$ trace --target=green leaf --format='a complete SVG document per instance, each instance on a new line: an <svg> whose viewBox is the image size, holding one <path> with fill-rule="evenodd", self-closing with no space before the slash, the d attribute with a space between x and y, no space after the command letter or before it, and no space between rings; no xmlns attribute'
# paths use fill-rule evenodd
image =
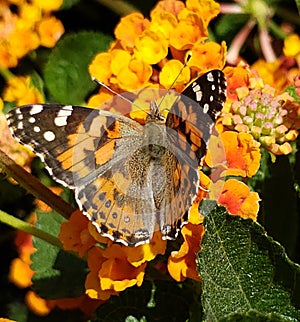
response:
<svg viewBox="0 0 300 322"><path fill-rule="evenodd" d="M26 303L21 303L16 301L12 301L14 302L9 303L8 307L8 311L7 316L8 314L9 319L20 322L27 322L28 320L28 307L24 304Z"/></svg>
<svg viewBox="0 0 300 322"><path fill-rule="evenodd" d="M205 216L205 233L197 260L198 271L203 280L202 304L204 309L206 321L227 321L234 312L246 316L253 313L262 315L267 321L272 313L278 320L299 321L300 317L299 305L300 301L300 267L289 260L282 246L266 234L262 226L251 220L246 220L228 214L223 207L214 207L214 202L205 201L201 207L201 211Z"/></svg>
<svg viewBox="0 0 300 322"><path fill-rule="evenodd" d="M125 320L125 322L147 322L146 318L144 317L143 317L140 319L136 319L136 318L132 316L128 316Z"/></svg>
<svg viewBox="0 0 300 322"><path fill-rule="evenodd" d="M69 9L70 8L74 5L78 3L79 3L80 0L64 0L62 5L60 9L61 10Z"/></svg>
<svg viewBox="0 0 300 322"><path fill-rule="evenodd" d="M225 14L220 17L218 23L216 27L216 35L217 33L219 39L226 39L227 41L231 41L234 37L242 28L247 22L249 19L249 15L247 14ZM234 24L232 23L234 20Z"/></svg>
<svg viewBox="0 0 300 322"><path fill-rule="evenodd" d="M231 314L226 317L219 320L221 322L235 322L239 321L248 322L283 322L290 321L290 319L285 319L287 318L277 315L279 314L273 313L267 314L263 314L253 310L254 311L249 311L246 313L235 313Z"/></svg>
<svg viewBox="0 0 300 322"><path fill-rule="evenodd" d="M298 94L297 94L295 86L291 85L289 86L284 90L288 93L288 94L292 96L297 103L300 103L300 100Z"/></svg>
<svg viewBox="0 0 300 322"><path fill-rule="evenodd" d="M300 13L300 0L295 0L296 5L297 5L299 15Z"/></svg>
<svg viewBox="0 0 300 322"><path fill-rule="evenodd" d="M51 245L45 241L37 238L33 238L34 247L36 248L36 252L31 256L32 262L31 268L35 271L35 273L32 279L33 283L33 289L42 297L46 299L71 298L80 296L84 294L84 283L87 271L87 267L86 262L73 254L70 253ZM37 211L37 227L46 231L55 236L58 236L61 224L64 220L62 216L55 212L45 212Z"/></svg>
<svg viewBox="0 0 300 322"><path fill-rule="evenodd" d="M262 214L260 220L262 224L270 235L284 246L289 256L294 257L297 253L296 249L299 227L299 216L297 206L297 196L294 187L294 176L292 172L289 156L276 156L276 162L272 162L269 153L265 151L262 151L262 164L265 177L262 186L261 196L262 200L261 208L262 210Z"/></svg>
<svg viewBox="0 0 300 322"><path fill-rule="evenodd" d="M88 66L96 54L107 49L112 38L100 33L90 32L81 32L77 34L69 34L61 39L50 55L49 60L45 67L44 74L45 84L49 92L56 102L67 104L82 104L88 95L96 86L92 81L88 71Z"/></svg>
<svg viewBox="0 0 300 322"><path fill-rule="evenodd" d="M33 73L32 71L30 75L31 79L31 82L33 86L37 88L42 95L44 95L44 84L42 79L39 74L35 71L33 71Z"/></svg>

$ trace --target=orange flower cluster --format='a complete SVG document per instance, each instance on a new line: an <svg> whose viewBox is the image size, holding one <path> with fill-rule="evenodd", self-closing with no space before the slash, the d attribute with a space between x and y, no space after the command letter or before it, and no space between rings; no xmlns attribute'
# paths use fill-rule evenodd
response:
<svg viewBox="0 0 300 322"><path fill-rule="evenodd" d="M112 295L124 290L128 287L135 285L141 286L143 280L147 262L152 260L159 254L164 254L166 247L166 241L163 241L159 232L155 233L151 243L132 248L112 243L110 239L101 236L96 229L80 211L77 211L72 214L69 221L62 224L59 238L63 242L64 249L76 252L83 257L87 254L88 263L90 271L86 279L86 294L93 299L106 300ZM105 245L102 247L96 246L99 244Z"/></svg>
<svg viewBox="0 0 300 322"><path fill-rule="evenodd" d="M224 68L226 47L224 42L220 45L211 41L206 41L208 37L208 24L219 12L219 5L212 0L204 1L187 0L185 5L182 1L168 0L170 1L160 1L151 12L149 20L140 13L134 13L122 18L115 30L116 41L111 46L108 52L100 53L95 57L89 68L90 74L119 92L152 87L157 88L158 86L169 89L171 85L179 92L184 89L187 83L198 74L214 68ZM89 105L94 107L98 106L107 99L107 92L102 89L99 93L90 98ZM193 55L187 65L183 68L185 58L187 51L192 51Z"/></svg>
<svg viewBox="0 0 300 322"><path fill-rule="evenodd" d="M40 46L53 47L64 32L64 28L61 22L53 16L51 16L51 12L59 9L62 4L62 0L48 1L37 0L31 1L21 0L19 1L7 0L1 2L0 7L0 69L3 75L6 79L6 85L2 95L0 110L0 127L2 135L2 139L0 145L1 149L14 159L19 164L25 167L29 170L32 158L35 156L29 149L21 145L12 138L7 125L4 114L2 112L2 101L14 103L17 106L28 104L43 103L45 102L43 95L33 82L31 76L15 76L7 69L16 66L21 58ZM10 9L12 6L16 7L14 11Z"/></svg>
<svg viewBox="0 0 300 322"><path fill-rule="evenodd" d="M15 76L10 78L7 82L6 87L2 95L3 96L3 100L0 98L0 133L2 134L1 139L0 146L1 150L14 160L20 165L24 167L28 171L30 171L31 162L34 157L34 153L26 147L20 144L14 139L12 137L6 121L5 115L3 113L3 101L12 102L17 105L22 105L30 103L44 103L44 97L39 91L33 84L30 76Z"/></svg>
<svg viewBox="0 0 300 322"><path fill-rule="evenodd" d="M271 62L267 62L262 59L258 59L251 67L252 70L257 72L262 79L264 83L269 85L276 89L276 94L281 93L286 90L286 87L290 85L295 85L295 78L299 77L300 55L300 37L295 34L290 34L285 38L284 42L283 51L283 55L276 59Z"/></svg>
<svg viewBox="0 0 300 322"><path fill-rule="evenodd" d="M62 4L63 0L47 1L39 0L29 1L23 0L19 1L5 0L0 3L0 15L1 19L0 26L0 64L1 68L9 68L17 66L19 59L23 57L40 46L53 47L64 32L64 28L61 22L53 16L51 16L51 12L59 9ZM11 6L15 6L17 10L11 10Z"/></svg>
<svg viewBox="0 0 300 322"><path fill-rule="evenodd" d="M7 81L6 87L3 93L3 100L8 102L12 102L18 106L27 104L31 104L44 103L44 98L38 89L34 85L30 76L13 76L15 77L10 77Z"/></svg>

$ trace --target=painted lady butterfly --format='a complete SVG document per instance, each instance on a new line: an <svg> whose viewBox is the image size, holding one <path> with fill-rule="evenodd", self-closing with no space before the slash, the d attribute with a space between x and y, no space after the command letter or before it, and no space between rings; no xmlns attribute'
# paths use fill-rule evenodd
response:
<svg viewBox="0 0 300 322"><path fill-rule="evenodd" d="M198 167L206 151L209 138L215 121L225 101L226 83L224 75L220 70L212 70L197 79L183 91L169 111L166 120L160 113L157 104L150 104L150 111L145 126L125 116L102 110L91 109L78 106L47 104L26 105L15 109L6 114L10 129L17 140L32 149L45 163L48 170L55 180L67 187L74 189L77 202L84 213L93 223L101 234L125 245L135 246L148 242L156 230L160 230L164 239L175 239L182 225L187 221L190 207L198 189L199 181Z"/></svg>

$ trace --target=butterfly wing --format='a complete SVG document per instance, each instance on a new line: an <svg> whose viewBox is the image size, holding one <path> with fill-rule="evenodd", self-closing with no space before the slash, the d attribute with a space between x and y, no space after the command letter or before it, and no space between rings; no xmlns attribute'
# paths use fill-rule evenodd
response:
<svg viewBox="0 0 300 322"><path fill-rule="evenodd" d="M95 170L103 171L110 166L109 162L111 159L117 140L122 137L133 137L142 131L141 125L130 119L120 115L116 115L105 111L101 111L77 106L48 104L50 105L27 105L14 109L7 114L7 121L14 137L21 143L32 149L36 154L40 156L45 163L47 168L56 181L68 187L73 188L84 185L94 179Z"/></svg>
<svg viewBox="0 0 300 322"><path fill-rule="evenodd" d="M226 97L226 80L222 70L212 70L201 76L193 82L181 93L180 98L172 107L169 112L166 121L167 127L173 130L179 135L185 138L184 141L180 140L186 146L181 146L183 151L193 151L196 155L199 165L206 152L207 148L207 144L217 117L220 113L224 104Z"/></svg>
<svg viewBox="0 0 300 322"><path fill-rule="evenodd" d="M27 105L13 110L6 115L8 122L14 136L23 144L28 146L43 159L50 173L55 180L75 190L75 196L80 208L98 229L101 234L121 243L132 246L144 243L150 240L156 228L156 206L152 191L153 187L153 174L158 170L151 168L151 154L145 139L144 126L126 117L104 111L94 110L77 106L49 105ZM157 194L164 192L160 190Z"/></svg>
<svg viewBox="0 0 300 322"><path fill-rule="evenodd" d="M167 207L167 211L160 215L161 226L169 226L173 227L173 231L169 235L170 238L175 237L178 230L186 221L188 216L188 211L197 193L199 182L199 176L198 167L206 153L208 141L212 132L212 128L223 106L226 96L226 81L223 73L219 70L212 70L197 79L183 91L178 100L172 107L167 116L166 123L170 146L176 158L176 162L172 172L179 173L180 182L179 184L180 188L176 194L171 190L167 191L166 200L173 200L172 205L172 209ZM178 211L180 208L181 214Z"/></svg>

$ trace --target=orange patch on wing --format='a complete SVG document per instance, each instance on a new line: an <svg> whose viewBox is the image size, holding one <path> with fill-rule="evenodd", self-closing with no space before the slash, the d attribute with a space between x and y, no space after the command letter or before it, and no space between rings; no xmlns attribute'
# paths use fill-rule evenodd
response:
<svg viewBox="0 0 300 322"><path fill-rule="evenodd" d="M77 142L78 144L78 138L79 134L77 133L72 134L68 135L68 142L69 146L74 146Z"/></svg>
<svg viewBox="0 0 300 322"><path fill-rule="evenodd" d="M107 133L107 137L111 139L115 139L120 138L122 137L120 133L120 125L118 121L115 121L114 124L114 128L112 129L106 129Z"/></svg>
<svg viewBox="0 0 300 322"><path fill-rule="evenodd" d="M95 161L97 165L102 165L109 161L112 158L115 151L114 149L115 145L115 141L109 141L99 149L95 151Z"/></svg>
<svg viewBox="0 0 300 322"><path fill-rule="evenodd" d="M181 174L181 169L180 164L177 164L176 168L175 168L173 173L173 177L172 179L175 187L179 187L178 186L180 182Z"/></svg>
<svg viewBox="0 0 300 322"><path fill-rule="evenodd" d="M90 168L86 166L84 171L84 166L83 160L87 158L87 153L93 153L94 149L95 141L94 137L89 136L85 133L79 133L73 134L68 136L68 142L69 148L62 153L57 156L57 160L61 162L63 169L73 171L81 171L82 175L86 175L90 172Z"/></svg>
<svg viewBox="0 0 300 322"><path fill-rule="evenodd" d="M195 131L192 129L190 134L190 138L194 145L196 145L196 147L200 147L201 145L201 140L199 136L200 135L199 131Z"/></svg>
<svg viewBox="0 0 300 322"><path fill-rule="evenodd" d="M79 134L73 134L68 137L68 144L70 148L66 150L62 153L57 156L57 160L61 162L63 169L67 170L71 170L71 167L74 172L75 170L75 166L80 163L86 158L86 154L84 152L88 150L93 151L94 147L94 140L88 136L84 134L85 135ZM80 168L82 168L82 165L80 165Z"/></svg>
<svg viewBox="0 0 300 322"><path fill-rule="evenodd" d="M73 146L61 154L57 156L57 160L61 162L61 165L63 169L68 170L73 166L73 158L74 152L74 148Z"/></svg>

